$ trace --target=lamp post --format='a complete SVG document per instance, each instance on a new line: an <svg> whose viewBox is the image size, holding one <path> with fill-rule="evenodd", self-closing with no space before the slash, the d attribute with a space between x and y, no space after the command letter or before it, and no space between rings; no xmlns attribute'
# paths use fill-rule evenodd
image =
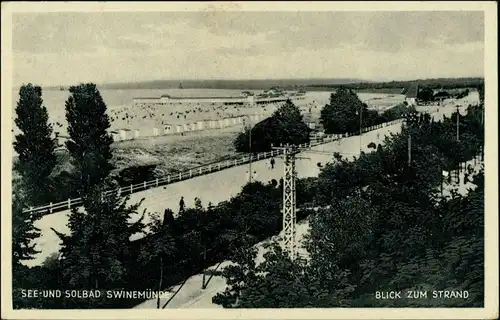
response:
<svg viewBox="0 0 500 320"><path fill-rule="evenodd" d="M359 129L360 143L360 154L361 156L362 148L362 105L359 111L356 111L356 115L358 115L359 113L360 119Z"/></svg>
<svg viewBox="0 0 500 320"><path fill-rule="evenodd" d="M456 139L458 143L459 140L459 118L460 114L459 105L457 105L456 108L457 115L456 122Z"/></svg>
<svg viewBox="0 0 500 320"><path fill-rule="evenodd" d="M252 144L252 139L251 141L252 133L252 126L250 121L250 117L251 116L247 115L246 116L248 120L249 136L249 172L248 183L251 183L252 179L252 148L251 150ZM246 121L244 120L245 122L244 124L246 128L247 126Z"/></svg>
<svg viewBox="0 0 500 320"><path fill-rule="evenodd" d="M403 114L404 119L405 118L408 131L408 166L411 166L411 131L412 127L416 124L418 120L417 117L417 112L415 111L410 111L408 112Z"/></svg>

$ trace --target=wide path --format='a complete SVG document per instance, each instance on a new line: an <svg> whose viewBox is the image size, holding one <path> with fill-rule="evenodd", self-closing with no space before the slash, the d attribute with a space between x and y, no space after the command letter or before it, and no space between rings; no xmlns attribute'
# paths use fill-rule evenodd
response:
<svg viewBox="0 0 500 320"><path fill-rule="evenodd" d="M197 177L162 187L148 190L131 195L129 202L131 204L136 203L145 198L139 210L140 213L146 208L149 213L162 213L167 208L171 208L174 212L178 212L178 204L181 196L185 197L186 207L194 207L194 198L199 197L205 207L210 202L215 205L220 202L228 200L239 193L248 180L248 164ZM309 159L297 159L296 168L299 178L317 176L319 172L318 162L324 164L332 159L333 152L340 152L349 157L355 154L359 154L360 144L360 136L353 136L314 147L311 149L324 152L328 150L329 154L319 154L311 152L304 152L299 155ZM41 236L36 240L37 248L41 252L36 255L35 259L25 262L27 266L39 265L49 256L59 250L61 242L55 233L50 229L51 227L62 233L70 233L67 225L69 217L69 210L46 215L36 222L35 226L41 230ZM278 181L282 178L284 170L282 158L276 158L276 164L274 169L270 169L269 159L252 162L252 170L257 173L252 179L266 183L274 178ZM402 125L399 123L363 134L361 139L363 148L366 152L373 150L366 147L371 142L377 140L377 132L381 138L389 132L398 132ZM142 234L135 234L133 238L140 238ZM145 222L149 220L147 215Z"/></svg>
<svg viewBox="0 0 500 320"><path fill-rule="evenodd" d="M157 212L162 214L166 208L171 208L174 212L178 212L178 204L181 196L184 197L187 207L194 207L194 198L199 197L205 207L210 202L215 205L220 202L225 201L239 193L248 180L248 164L212 173L158 188L147 190L131 195L129 204L137 203L144 197L144 201L139 209L139 213L145 209L151 213ZM366 147L371 142L380 143L385 135L391 132L399 132L401 128L401 123L364 133L361 138L357 135L314 147L311 149L324 152L327 154L320 154L312 152L304 152L299 155L310 159L297 159L296 166L299 178L317 176L319 172L317 162L325 163L331 160L333 152L339 152L345 156L350 157L359 154L361 139L362 149L366 152L373 150ZM31 260L23 262L28 266L40 265L47 257L59 251L61 242L57 236L50 228L66 234L70 233L67 225L69 216L69 210L46 215L36 222L34 226L41 230L41 236L35 240L39 253ZM270 170L269 159L253 162L251 170L257 173L252 179L261 181L265 183L273 179L279 180L283 175L283 159L277 158L274 170ZM439 114L449 114L455 110L452 106L448 106L439 108ZM143 234L135 234L132 239L140 238ZM435 109L428 107L428 112L433 113ZM149 221L149 216L146 216L145 222Z"/></svg>

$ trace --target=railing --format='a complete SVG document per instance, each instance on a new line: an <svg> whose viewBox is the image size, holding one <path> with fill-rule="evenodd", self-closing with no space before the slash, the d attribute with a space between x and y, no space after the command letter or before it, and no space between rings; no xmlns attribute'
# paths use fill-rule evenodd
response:
<svg viewBox="0 0 500 320"><path fill-rule="evenodd" d="M238 158L231 159L194 168L176 174L172 174L152 180L128 186L124 186L114 190L104 191L103 196L109 195L116 192L119 195L129 195L138 192L182 181L234 167L249 163L251 161L258 161L277 156L284 152L281 150L273 150L273 151L258 153L256 156L252 155L244 155ZM76 198L56 203L50 203L46 205L25 210L24 212L32 212L50 214L70 209L75 207L79 207L82 203L82 198ZM341 134L324 135L323 137L312 139L310 143L298 145L304 149L309 148L347 137L359 134L360 133L347 133ZM400 119L373 126L364 128L363 127L362 132L367 132L398 123Z"/></svg>

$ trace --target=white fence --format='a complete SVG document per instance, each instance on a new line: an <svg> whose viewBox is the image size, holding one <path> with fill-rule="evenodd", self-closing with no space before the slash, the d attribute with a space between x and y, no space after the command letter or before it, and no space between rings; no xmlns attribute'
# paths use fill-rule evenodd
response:
<svg viewBox="0 0 500 320"><path fill-rule="evenodd" d="M152 180L128 186L121 187L117 189L104 192L103 196L116 192L120 195L129 195L141 191L166 185L229 168L249 163L251 161L257 161L280 155L283 151L273 150L273 151L258 153L256 156L252 155L244 155L235 159L227 160L198 167L175 174L170 175ZM82 203L82 198L76 198L56 203L50 203L47 205L30 208L24 212L33 212L49 214L70 209L74 207L79 207ZM315 141L314 139L308 144L300 144L299 148L305 149L330 142L339 139L359 134L358 133L337 134L327 135ZM363 128L361 132L366 132L374 130L403 121L399 119L371 127Z"/></svg>

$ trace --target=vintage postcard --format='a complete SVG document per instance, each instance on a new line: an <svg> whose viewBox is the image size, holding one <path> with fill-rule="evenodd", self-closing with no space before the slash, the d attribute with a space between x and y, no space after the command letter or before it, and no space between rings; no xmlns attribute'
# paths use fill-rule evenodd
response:
<svg viewBox="0 0 500 320"><path fill-rule="evenodd" d="M497 3L493 2L121 2L39 3L3 2L2 11L2 319L417 319L497 319L498 313Z"/></svg>

